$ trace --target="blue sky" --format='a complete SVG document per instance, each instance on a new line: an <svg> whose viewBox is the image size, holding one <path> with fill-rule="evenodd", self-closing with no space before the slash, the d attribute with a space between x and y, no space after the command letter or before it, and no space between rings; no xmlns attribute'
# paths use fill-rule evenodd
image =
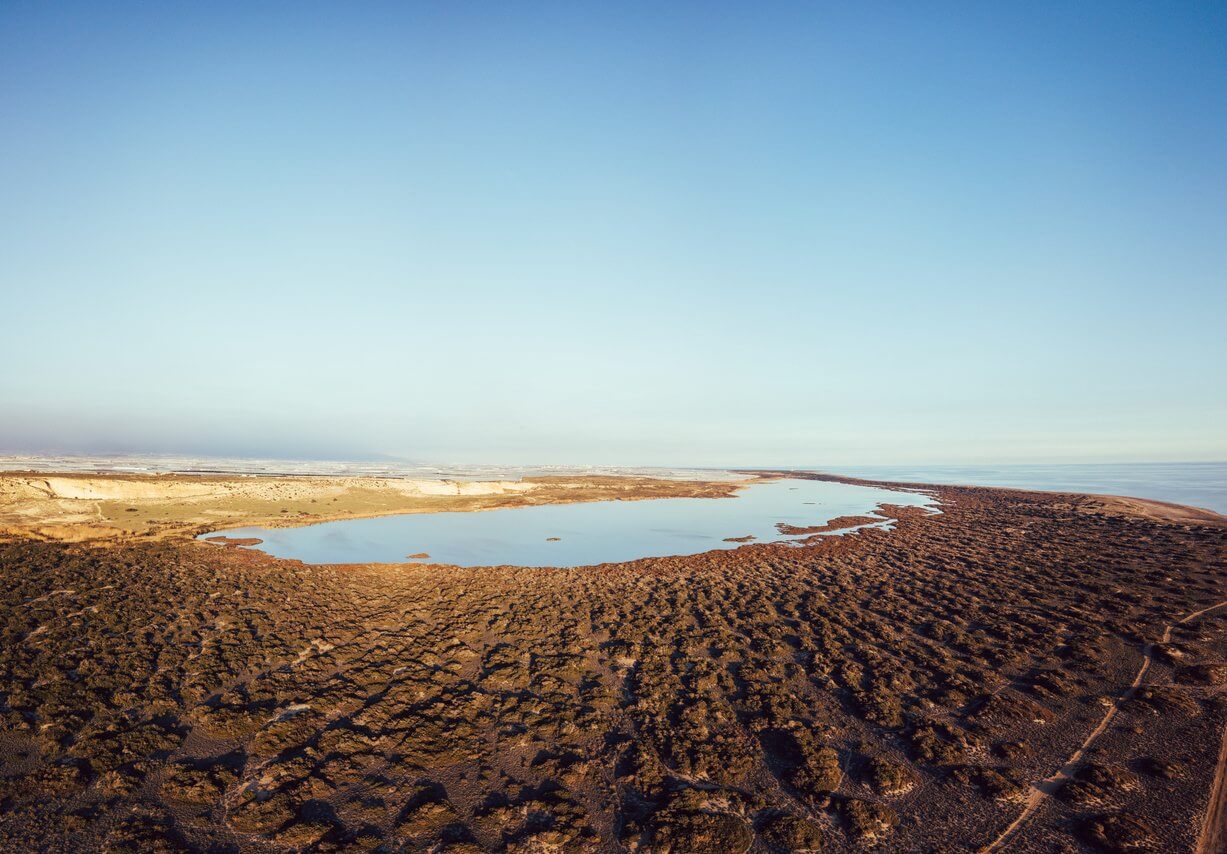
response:
<svg viewBox="0 0 1227 854"><path fill-rule="evenodd" d="M95 4L3 2L0 26L0 449L175 452L340 457L380 454L447 462L748 465L1227 459L1227 50L1227 6L1220 4L645 4Z"/></svg>

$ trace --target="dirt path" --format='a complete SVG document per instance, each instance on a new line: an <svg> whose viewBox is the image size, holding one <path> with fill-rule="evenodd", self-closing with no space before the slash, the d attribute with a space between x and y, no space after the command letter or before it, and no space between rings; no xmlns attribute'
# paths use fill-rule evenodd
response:
<svg viewBox="0 0 1227 854"><path fill-rule="evenodd" d="M1219 854L1227 849L1227 836L1224 832L1227 828L1227 729L1225 729L1219 756L1209 804L1203 822L1196 849L1196 854Z"/></svg>
<svg viewBox="0 0 1227 854"><path fill-rule="evenodd" d="M1224 832L1227 828L1227 728L1225 728L1207 811L1204 817L1196 848L1196 854L1217 854L1227 850L1227 836ZM1227 603L1220 603L1187 616L1178 622L1184 623L1196 618Z"/></svg>
<svg viewBox="0 0 1227 854"><path fill-rule="evenodd" d="M1022 812L998 837L980 850L984 854L1001 850L1005 844L1041 806L1045 797L1054 794L1064 783L1073 778L1087 750L1110 725L1124 702L1130 698L1142 683L1152 664L1155 642L1146 644L1143 653L1143 661L1130 686L1115 699L1099 723L1088 735L1081 745L1054 774L1035 784ZM1200 854L1213 852L1221 836L1222 819L1227 811L1227 794L1224 790L1224 765L1227 761L1227 739L1220 753L1208 811L1204 821L1197 849ZM1174 626L1187 623L1211 611L1227 606L1227 599L1189 614L1165 626L1160 643L1168 643Z"/></svg>

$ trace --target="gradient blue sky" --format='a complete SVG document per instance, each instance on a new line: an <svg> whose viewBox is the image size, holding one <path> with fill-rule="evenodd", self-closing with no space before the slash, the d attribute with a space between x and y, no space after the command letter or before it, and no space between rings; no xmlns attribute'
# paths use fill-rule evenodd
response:
<svg viewBox="0 0 1227 854"><path fill-rule="evenodd" d="M0 449L173 452L336 457L382 454L449 462L747 465L1227 459L1227 5L1108 2L988 4L186 3L5 3L0 18Z"/></svg>

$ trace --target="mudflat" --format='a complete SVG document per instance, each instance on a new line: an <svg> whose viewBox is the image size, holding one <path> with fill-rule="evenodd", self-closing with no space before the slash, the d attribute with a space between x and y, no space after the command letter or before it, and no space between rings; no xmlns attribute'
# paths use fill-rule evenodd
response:
<svg viewBox="0 0 1227 854"><path fill-rule="evenodd" d="M1227 714L1227 531L1221 517L1078 495L934 486L943 514L892 507L896 530L811 538L802 547L752 543L735 550L577 569L457 568L409 564L312 566L189 538L214 523L212 498L121 526L131 494L94 519L47 518L6 500L0 560L0 849L680 851L905 850L1213 850L1223 812L1223 737ZM285 497L233 511L249 524L311 511L310 498ZM427 500L528 500L537 490ZM67 513L89 498L64 498L57 485L45 507ZM582 490L657 489L610 482Z"/></svg>

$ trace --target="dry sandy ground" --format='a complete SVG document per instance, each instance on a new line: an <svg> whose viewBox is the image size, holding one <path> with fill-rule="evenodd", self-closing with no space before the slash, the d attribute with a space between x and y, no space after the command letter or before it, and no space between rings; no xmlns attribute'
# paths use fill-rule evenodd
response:
<svg viewBox="0 0 1227 854"><path fill-rule="evenodd" d="M477 482L366 478L160 475L0 473L0 534L63 541L174 536L247 525L292 526L344 518L449 510L479 510L499 507L597 500L673 497L713 497L733 494L737 484L640 478L590 477L550 477L527 480Z"/></svg>
<svg viewBox="0 0 1227 854"><path fill-rule="evenodd" d="M1227 714L1227 529L1211 520L1176 521L1102 498L937 486L942 516L899 508L897 529L815 539L803 548L757 543L731 551L575 569L313 566L175 537L71 544L13 536L0 555L0 850L424 851L915 851L1003 849L1023 851L1182 851L1211 845L1212 795Z"/></svg>

